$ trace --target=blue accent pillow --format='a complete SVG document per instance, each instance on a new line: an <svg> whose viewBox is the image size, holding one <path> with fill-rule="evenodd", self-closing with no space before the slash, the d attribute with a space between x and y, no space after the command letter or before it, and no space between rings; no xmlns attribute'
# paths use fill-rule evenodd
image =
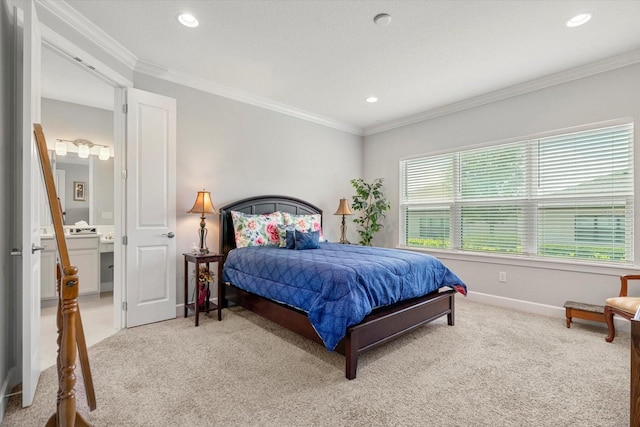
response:
<svg viewBox="0 0 640 427"><path fill-rule="evenodd" d="M295 241L293 234L291 234L291 248L287 244L287 232L291 231L292 233L295 229L295 225L289 225L279 224L277 226L280 239L279 245L281 248L294 249Z"/></svg>
<svg viewBox="0 0 640 427"><path fill-rule="evenodd" d="M320 232L318 231L308 232L304 233L304 232L295 231L295 250L318 249L319 247L319 240Z"/></svg>
<svg viewBox="0 0 640 427"><path fill-rule="evenodd" d="M294 230L286 230L286 237L285 242L286 242L284 247L287 249L295 249L295 237L296 231Z"/></svg>

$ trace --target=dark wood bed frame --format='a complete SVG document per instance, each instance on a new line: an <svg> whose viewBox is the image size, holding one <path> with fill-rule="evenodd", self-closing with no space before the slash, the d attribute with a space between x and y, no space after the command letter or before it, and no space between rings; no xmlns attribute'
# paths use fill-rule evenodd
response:
<svg viewBox="0 0 640 427"><path fill-rule="evenodd" d="M449 326L454 324L454 314L455 290L445 290L377 309L364 318L362 322L349 328L346 335L337 346L336 351L346 356L345 376L350 380L356 377L357 363L359 354L393 339L417 327L446 315ZM301 311L242 290L227 282L219 299L223 307L227 307L229 301L246 308L288 329L324 345L309 321L305 312ZM246 199L229 204L220 209L220 249L225 256L235 247L235 239L231 211L237 211L249 214L262 214L280 211L296 214L308 214L323 213L320 209L311 204L296 198L281 196L260 196Z"/></svg>

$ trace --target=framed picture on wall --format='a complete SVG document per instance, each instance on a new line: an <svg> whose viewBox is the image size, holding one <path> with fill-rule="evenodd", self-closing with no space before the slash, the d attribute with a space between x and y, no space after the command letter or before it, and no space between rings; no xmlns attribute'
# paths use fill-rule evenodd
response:
<svg viewBox="0 0 640 427"><path fill-rule="evenodd" d="M87 183L83 182L74 181L74 193L73 200L76 201L86 201L86 184Z"/></svg>

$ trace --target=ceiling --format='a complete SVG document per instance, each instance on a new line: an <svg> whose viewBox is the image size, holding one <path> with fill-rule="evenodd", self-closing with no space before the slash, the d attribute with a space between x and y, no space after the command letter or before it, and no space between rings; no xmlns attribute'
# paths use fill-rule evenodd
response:
<svg viewBox="0 0 640 427"><path fill-rule="evenodd" d="M410 117L540 79L571 69L622 55L630 63L640 62L640 1L317 1L291 0L287 1L67 0L68 4L137 58L139 64L166 71L187 81L209 82L221 93L240 99L247 98L304 116L325 119L361 134L367 134ZM578 28L568 28L564 23L579 12L592 12L593 20ZM177 22L177 14L190 11L201 22L198 28L187 28ZM389 26L378 26L372 20L378 13L388 13L392 18ZM365 98L374 95L380 99L377 103L366 103Z"/></svg>
<svg viewBox="0 0 640 427"><path fill-rule="evenodd" d="M73 63L73 60L45 47L42 51L42 67L41 96L52 99L104 109L113 110L114 102L114 91L113 87L94 73L87 72L85 68Z"/></svg>

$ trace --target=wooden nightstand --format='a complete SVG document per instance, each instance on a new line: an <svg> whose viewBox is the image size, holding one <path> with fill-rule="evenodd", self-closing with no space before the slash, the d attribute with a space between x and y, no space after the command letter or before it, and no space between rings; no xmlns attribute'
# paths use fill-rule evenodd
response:
<svg viewBox="0 0 640 427"><path fill-rule="evenodd" d="M217 284L217 291L219 300L222 295L222 269L224 256L220 254L204 254L184 253L184 317L186 318L190 309L195 312L195 326L198 326L199 322L200 306L196 303L199 299L199 294L198 277L201 264L206 264L208 269L210 263L216 262L218 266L216 276L214 280ZM189 262L195 263L195 298L193 302L189 302L188 297L189 271ZM222 321L222 305L220 300L218 304L211 303L207 297L204 305L207 313L211 310L217 310L218 320ZM210 285L207 282L207 287Z"/></svg>

